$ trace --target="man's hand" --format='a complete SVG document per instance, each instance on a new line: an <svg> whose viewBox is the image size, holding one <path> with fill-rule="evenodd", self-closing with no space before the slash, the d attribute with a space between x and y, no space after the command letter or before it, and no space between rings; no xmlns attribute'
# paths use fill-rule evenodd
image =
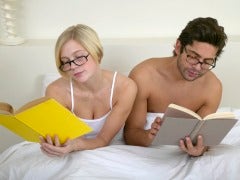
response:
<svg viewBox="0 0 240 180"><path fill-rule="evenodd" d="M180 145L179 145L181 149L182 150L187 153L191 156L194 156L195 157L203 155L203 153L208 149L206 148L208 147L204 146L203 142L203 138L200 134L197 139L197 144L195 146L193 145L191 140L190 137L186 137L184 140L180 140Z"/></svg>
<svg viewBox="0 0 240 180"><path fill-rule="evenodd" d="M160 117L156 117L154 121L151 126L151 129L149 129L149 137L153 142L153 140L157 134L159 130L162 123L162 119Z"/></svg>

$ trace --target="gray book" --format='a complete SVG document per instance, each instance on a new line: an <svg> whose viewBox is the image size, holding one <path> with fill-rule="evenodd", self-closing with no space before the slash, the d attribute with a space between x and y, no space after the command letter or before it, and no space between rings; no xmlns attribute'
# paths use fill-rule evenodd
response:
<svg viewBox="0 0 240 180"><path fill-rule="evenodd" d="M198 135L202 135L204 139L204 146L211 146L219 144L232 128L235 124L237 122L237 118L235 117L234 113L230 112L218 112L211 114L207 115L206 117L202 118L196 113L184 107L174 104L170 104L167 109L163 117L163 122L160 129L153 142L153 144L158 145L179 145L179 141L189 135L194 145L196 143L196 139Z"/></svg>

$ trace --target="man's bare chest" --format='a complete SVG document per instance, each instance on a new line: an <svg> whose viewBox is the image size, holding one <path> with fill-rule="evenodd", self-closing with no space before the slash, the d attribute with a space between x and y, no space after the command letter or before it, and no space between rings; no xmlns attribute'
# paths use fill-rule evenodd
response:
<svg viewBox="0 0 240 180"><path fill-rule="evenodd" d="M147 101L148 105L148 111L151 112L165 112L165 110L169 104L174 103L183 106L187 107L191 107L191 109L196 109L202 105L204 104L205 99L204 94L201 93L201 88L184 87L178 86L174 86L174 85L170 87L160 87L151 92Z"/></svg>

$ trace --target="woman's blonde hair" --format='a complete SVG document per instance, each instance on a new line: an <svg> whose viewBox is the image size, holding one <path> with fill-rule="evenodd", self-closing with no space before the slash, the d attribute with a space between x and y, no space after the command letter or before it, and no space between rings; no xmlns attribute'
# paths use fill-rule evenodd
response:
<svg viewBox="0 0 240 180"><path fill-rule="evenodd" d="M101 44L100 40L97 34L93 29L88 26L81 24L76 24L78 25L71 26L66 29L58 38L55 47L55 55L56 65L60 74L64 76L66 73L60 70L59 67L61 64L61 50L64 44L70 40L73 40L77 42L83 46L93 58L95 60L99 63L101 63L101 60L103 56L103 48Z"/></svg>

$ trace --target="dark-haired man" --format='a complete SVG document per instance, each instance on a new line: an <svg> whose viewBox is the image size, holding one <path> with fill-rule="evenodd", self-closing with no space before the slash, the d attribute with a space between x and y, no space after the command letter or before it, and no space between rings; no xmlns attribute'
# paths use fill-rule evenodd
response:
<svg viewBox="0 0 240 180"><path fill-rule="evenodd" d="M188 108L194 111L203 117L216 111L220 103L222 94L222 85L220 81L210 69L215 68L217 59L222 52L227 40L227 36L224 31L223 27L219 25L216 19L208 17L206 18L198 18L191 20L182 31L176 42L174 49L174 56L159 58L154 58L146 60L134 67L129 76L137 83L138 89L138 93L131 113L126 123L124 131L124 135L126 143L132 145L147 146L151 145L158 131L161 131L161 118L157 117L157 113L164 113L167 107L171 102ZM180 148L191 156L201 156L206 150L203 137L199 135L196 145L193 145L189 137L179 141Z"/></svg>

